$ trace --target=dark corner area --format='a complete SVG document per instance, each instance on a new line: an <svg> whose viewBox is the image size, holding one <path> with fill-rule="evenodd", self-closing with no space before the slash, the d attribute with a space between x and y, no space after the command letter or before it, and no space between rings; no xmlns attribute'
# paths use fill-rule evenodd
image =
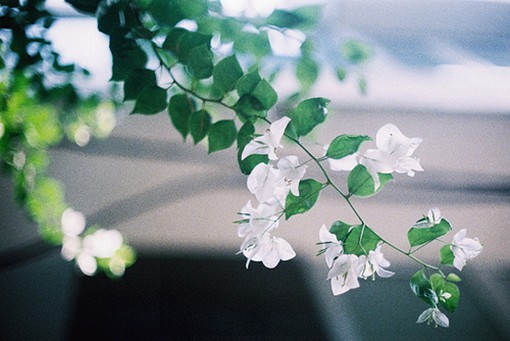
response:
<svg viewBox="0 0 510 341"><path fill-rule="evenodd" d="M261 264L251 264L249 271L245 269L243 259L192 256L191 258L142 255L135 266L121 279L112 281L104 276L78 278L66 338L72 340L140 340L197 339L254 337L325 339L326 335L321 321L318 316L308 289L305 284L302 270L297 262L284 263L272 270L265 269Z"/></svg>

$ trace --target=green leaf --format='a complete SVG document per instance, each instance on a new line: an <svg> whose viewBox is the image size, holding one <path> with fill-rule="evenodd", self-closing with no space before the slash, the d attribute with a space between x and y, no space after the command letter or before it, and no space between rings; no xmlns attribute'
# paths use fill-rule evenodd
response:
<svg viewBox="0 0 510 341"><path fill-rule="evenodd" d="M195 105L194 101L190 97L185 94L175 94L170 100L168 108L168 112L170 116L172 122L175 128L180 132L184 140L189 133L190 118L191 114L195 111Z"/></svg>
<svg viewBox="0 0 510 341"><path fill-rule="evenodd" d="M338 67L336 71L337 78L341 81L344 81L347 75L347 73L346 69L342 67Z"/></svg>
<svg viewBox="0 0 510 341"><path fill-rule="evenodd" d="M412 227L407 234L411 247L427 243L434 240L439 237L444 235L451 230L451 226L447 220L443 219L438 223L429 228L420 228Z"/></svg>
<svg viewBox="0 0 510 341"><path fill-rule="evenodd" d="M245 147L253 138L255 133L255 129L252 123L246 122L241 128L238 133L237 140L237 145L238 149L237 158L240 169L243 174L248 175L250 174L255 166L262 162L267 164L269 161L268 155L263 155L255 154L249 156L243 160L241 159L242 153Z"/></svg>
<svg viewBox="0 0 510 341"><path fill-rule="evenodd" d="M213 70L212 53L209 46L203 45L195 47L190 50L190 55L188 63L188 70L192 76L196 79L205 79L211 77Z"/></svg>
<svg viewBox="0 0 510 341"><path fill-rule="evenodd" d="M439 304L449 312L454 312L458 304L460 292L457 286L453 283L446 281L442 275L438 273L431 274L431 276L429 281L438 298Z"/></svg>
<svg viewBox="0 0 510 341"><path fill-rule="evenodd" d="M236 89L238 94L240 97L244 95L251 94L252 94L259 83L262 79L259 74L258 71L253 71L242 76L238 81L236 85Z"/></svg>
<svg viewBox="0 0 510 341"><path fill-rule="evenodd" d="M270 84L259 76L258 72L255 71L247 74L241 77L236 84L236 88L240 98L234 106L236 112L245 119L249 120L254 116L259 116L264 117L266 116L265 112L275 105L277 101L277 94Z"/></svg>
<svg viewBox="0 0 510 341"><path fill-rule="evenodd" d="M129 75L124 84L124 100L130 100L136 99L142 90L147 87L152 87L157 85L156 78L154 71L146 69L138 69L132 71Z"/></svg>
<svg viewBox="0 0 510 341"><path fill-rule="evenodd" d="M243 76L243 72L241 67L235 55L233 55L223 59L214 67L213 74L213 87L216 94L221 94L221 96L226 93L234 89L237 81Z"/></svg>
<svg viewBox="0 0 510 341"><path fill-rule="evenodd" d="M309 89L316 81L318 77L319 71L319 67L318 63L309 57L304 56L300 58L296 66L296 75L301 84L305 89Z"/></svg>
<svg viewBox="0 0 510 341"><path fill-rule="evenodd" d="M348 224L341 221L335 221L332 225L329 230L329 232L335 234L336 237L338 241L345 242L346 238L347 238L348 234L353 226Z"/></svg>
<svg viewBox="0 0 510 341"><path fill-rule="evenodd" d="M365 167L366 166L361 165L357 165L349 174L348 179L348 186L349 194L354 195L361 197L367 197L375 194L381 190L387 182L388 182L394 178L391 174L383 174L379 173L380 186L376 191L374 186L374 182L372 177Z"/></svg>
<svg viewBox="0 0 510 341"><path fill-rule="evenodd" d="M150 86L142 89L142 91L138 94L133 112L131 113L137 113L149 115L158 113L164 111L167 105L167 94L166 90L161 88L157 86Z"/></svg>
<svg viewBox="0 0 510 341"><path fill-rule="evenodd" d="M440 254L441 264L446 265L453 265L454 259L454 255L451 249L451 244L446 244L448 245L444 245L440 250Z"/></svg>
<svg viewBox="0 0 510 341"><path fill-rule="evenodd" d="M271 54L271 48L267 33L268 32L263 31L258 33L251 32L247 32L240 30L233 38L234 42L234 46L235 50L239 53L246 53L251 54L258 58L261 58Z"/></svg>
<svg viewBox="0 0 510 341"><path fill-rule="evenodd" d="M307 29L315 26L317 22L320 17L320 6L315 6L304 6L299 8L292 11L280 10L276 10L268 17L266 19L267 24L276 26L284 28L294 28Z"/></svg>
<svg viewBox="0 0 510 341"><path fill-rule="evenodd" d="M415 295L433 307L435 304L435 294L430 283L423 270L420 270L413 275L410 280L410 285L411 289Z"/></svg>
<svg viewBox="0 0 510 341"><path fill-rule="evenodd" d="M320 123L324 122L327 115L327 106L331 100L323 98L311 98L301 102L294 110L290 112L289 116L291 119L291 124L297 137L306 135L307 134Z"/></svg>
<svg viewBox="0 0 510 341"><path fill-rule="evenodd" d="M196 144L200 141L206 136L209 131L211 124L211 117L209 113L205 110L200 110L191 114L189 122L189 127L190 133L193 139L195 144Z"/></svg>
<svg viewBox="0 0 510 341"><path fill-rule="evenodd" d="M221 150L228 148L235 142L237 135L237 130L235 124L233 120L221 120L211 125L208 139L209 143L209 153L215 152Z"/></svg>
<svg viewBox="0 0 510 341"><path fill-rule="evenodd" d="M171 68L177 61L177 59L175 55L170 51L154 46L154 48L159 57L161 61L167 68Z"/></svg>
<svg viewBox="0 0 510 341"><path fill-rule="evenodd" d="M363 255L367 255L371 250L375 250L378 244L381 240L369 227L365 226L364 229L361 225L353 227L349 232L345 240L343 245L345 253L350 254L354 254L358 256Z"/></svg>
<svg viewBox="0 0 510 341"><path fill-rule="evenodd" d="M321 183L313 179L302 180L299 184L299 196L295 196L290 191L286 199L285 208L286 220L288 220L291 216L304 213L311 209L315 204L323 187Z"/></svg>
<svg viewBox="0 0 510 341"><path fill-rule="evenodd" d="M188 33L189 31L183 28L179 27L175 27L168 33L166 38L162 46L163 49L171 51L175 56L178 56L179 52L179 47L180 41L184 35Z"/></svg>
<svg viewBox="0 0 510 341"><path fill-rule="evenodd" d="M192 1L186 0L173 0L177 5L184 17L190 19L194 19L203 16L207 15L208 11L208 5L206 0L196 0Z"/></svg>
<svg viewBox="0 0 510 341"><path fill-rule="evenodd" d="M452 282L460 282L462 281L460 277L456 274L455 273L451 273L447 276L446 280Z"/></svg>
<svg viewBox="0 0 510 341"><path fill-rule="evenodd" d="M208 59L212 64L212 55L210 51L210 47L212 35L200 34L202 33L188 31L181 28L175 28L169 32L165 41L162 46L162 48L172 51L178 58L181 63L188 64L193 56L195 64L203 65L207 64ZM196 56L195 53L203 53L204 50L206 55L204 61L199 62L196 60L202 58L202 56ZM198 47L202 48L198 50L194 49Z"/></svg>
<svg viewBox="0 0 510 341"><path fill-rule="evenodd" d="M108 35L118 28L127 27L133 27L138 24L137 20L138 20L137 16L132 6L125 2L115 2L117 3L103 1L99 4L99 8L97 12L97 20L98 24L97 27L99 31Z"/></svg>
<svg viewBox="0 0 510 341"><path fill-rule="evenodd" d="M266 80L262 79L257 85L254 90L252 94L260 103L263 109L268 110L276 104L278 97L276 92L270 84Z"/></svg>
<svg viewBox="0 0 510 341"><path fill-rule="evenodd" d="M147 55L138 45L135 40L124 38L126 32L119 28L110 34L110 48L112 55L112 80L117 81L125 80L134 69L144 69L147 62Z"/></svg>
<svg viewBox="0 0 510 341"><path fill-rule="evenodd" d="M184 15L178 6L177 1L159 0L153 0L148 7L148 11L156 21L159 25L172 27L173 26L183 19L185 19Z"/></svg>
<svg viewBox="0 0 510 341"><path fill-rule="evenodd" d="M358 151L359 147L363 142L373 140L369 136L361 135L340 135L335 138L331 143L326 153L326 156L333 159L339 159L352 154Z"/></svg>
<svg viewBox="0 0 510 341"><path fill-rule="evenodd" d="M359 90L362 95L366 95L367 91L367 84L365 79L363 78L359 78L358 82L358 86Z"/></svg>
<svg viewBox="0 0 510 341"><path fill-rule="evenodd" d="M460 296L460 291L457 286L453 283L449 282L444 282L443 286L440 289L440 293L442 290L443 297L438 292L439 301L440 305L448 311L453 313L457 308ZM444 296L445 293L452 295L447 298Z"/></svg>
<svg viewBox="0 0 510 341"><path fill-rule="evenodd" d="M355 40L349 40L343 44L342 49L342 53L351 63L356 64L360 64L365 62L369 60L372 54L371 48L367 45L359 41Z"/></svg>
<svg viewBox="0 0 510 341"><path fill-rule="evenodd" d="M234 109L239 116L243 119L247 121L255 122L255 117L265 117L266 115L261 104L254 96L250 95L242 95L239 99L234 105Z"/></svg>

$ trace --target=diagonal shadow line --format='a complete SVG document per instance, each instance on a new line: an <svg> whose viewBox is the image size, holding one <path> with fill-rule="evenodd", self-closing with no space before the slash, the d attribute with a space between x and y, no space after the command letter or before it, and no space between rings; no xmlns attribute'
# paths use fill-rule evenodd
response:
<svg viewBox="0 0 510 341"><path fill-rule="evenodd" d="M73 143L65 141L56 150L64 150L83 155L120 157L150 161L165 161L169 162L174 161L193 163L202 163L203 159L206 155L209 163L224 163L226 159L230 160L230 153L214 153L207 155L206 148L197 148L197 146L187 143L180 143L173 141L161 141L139 138L113 136L105 140L91 140L89 144L85 147L80 147Z"/></svg>
<svg viewBox="0 0 510 341"><path fill-rule="evenodd" d="M227 189L240 189L245 187L246 178L242 175L236 176L226 173L217 173L210 175L208 174L204 176L185 179L177 179L155 186L126 198L122 199L111 204L90 215L88 219L91 223L95 223L106 227L130 220L142 214L188 198L197 195Z"/></svg>

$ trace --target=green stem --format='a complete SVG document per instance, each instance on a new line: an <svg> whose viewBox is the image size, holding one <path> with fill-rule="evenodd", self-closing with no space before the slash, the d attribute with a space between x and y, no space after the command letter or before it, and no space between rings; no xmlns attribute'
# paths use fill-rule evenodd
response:
<svg viewBox="0 0 510 341"><path fill-rule="evenodd" d="M178 82L176 78L173 74L169 68L168 70L169 74L173 81L173 83L177 86L183 91L191 95L204 102L206 102L215 103L223 106L231 110L235 109L231 106L223 102L223 98L217 99L215 99L207 98L198 94L193 90L186 87L179 82Z"/></svg>
<svg viewBox="0 0 510 341"><path fill-rule="evenodd" d="M381 239L381 241L400 253L405 255L425 267L428 268L435 270L440 270L439 267L434 266L427 263L412 255L412 252L407 252L396 246L380 236L376 232L372 230L372 231L377 237Z"/></svg>
<svg viewBox="0 0 510 341"><path fill-rule="evenodd" d="M344 194L332 180L327 172L324 168L321 163L325 158L318 158L313 155L299 140L287 134L284 135L295 143L316 163L326 179L326 185L330 185L334 190L342 196L361 223L363 229L360 235L362 236L365 228L369 228L364 221L352 203L350 199L350 194ZM412 252L407 252L391 243L385 239L380 236L371 229L372 232L380 238L382 242L386 244L398 252L405 255L425 267L435 270L440 271L440 268L429 264L421 260L412 254ZM265 118L259 117L269 124L272 124L269 120ZM361 236L360 239L361 242Z"/></svg>

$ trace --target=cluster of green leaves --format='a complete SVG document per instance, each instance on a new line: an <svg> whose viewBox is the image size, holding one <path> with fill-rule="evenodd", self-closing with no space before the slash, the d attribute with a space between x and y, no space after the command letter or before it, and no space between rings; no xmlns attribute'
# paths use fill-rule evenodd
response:
<svg viewBox="0 0 510 341"><path fill-rule="evenodd" d="M461 281L460 277L454 273L446 274L437 266L437 272L433 272L430 276L426 275L426 267L416 273L411 277L410 284L413 293L428 304L433 307L441 306L449 312L454 312L459 302L460 291L456 283ZM450 223L444 217L437 223L430 223L428 227L419 226L427 220L424 216L423 218L417 221L416 225L410 228L407 234L411 248L416 247L420 248L436 240L440 237L445 235L452 230ZM453 266L454 255L451 249L451 244L445 244L440 250L440 265Z"/></svg>
<svg viewBox="0 0 510 341"><path fill-rule="evenodd" d="M447 276L439 272L435 272L429 276L427 276L424 270L420 270L411 277L410 284L411 288L415 295L421 299L432 307L441 306L449 312L454 312L456 309L459 301L460 293L458 286L454 283L462 281L455 273L451 273Z"/></svg>

